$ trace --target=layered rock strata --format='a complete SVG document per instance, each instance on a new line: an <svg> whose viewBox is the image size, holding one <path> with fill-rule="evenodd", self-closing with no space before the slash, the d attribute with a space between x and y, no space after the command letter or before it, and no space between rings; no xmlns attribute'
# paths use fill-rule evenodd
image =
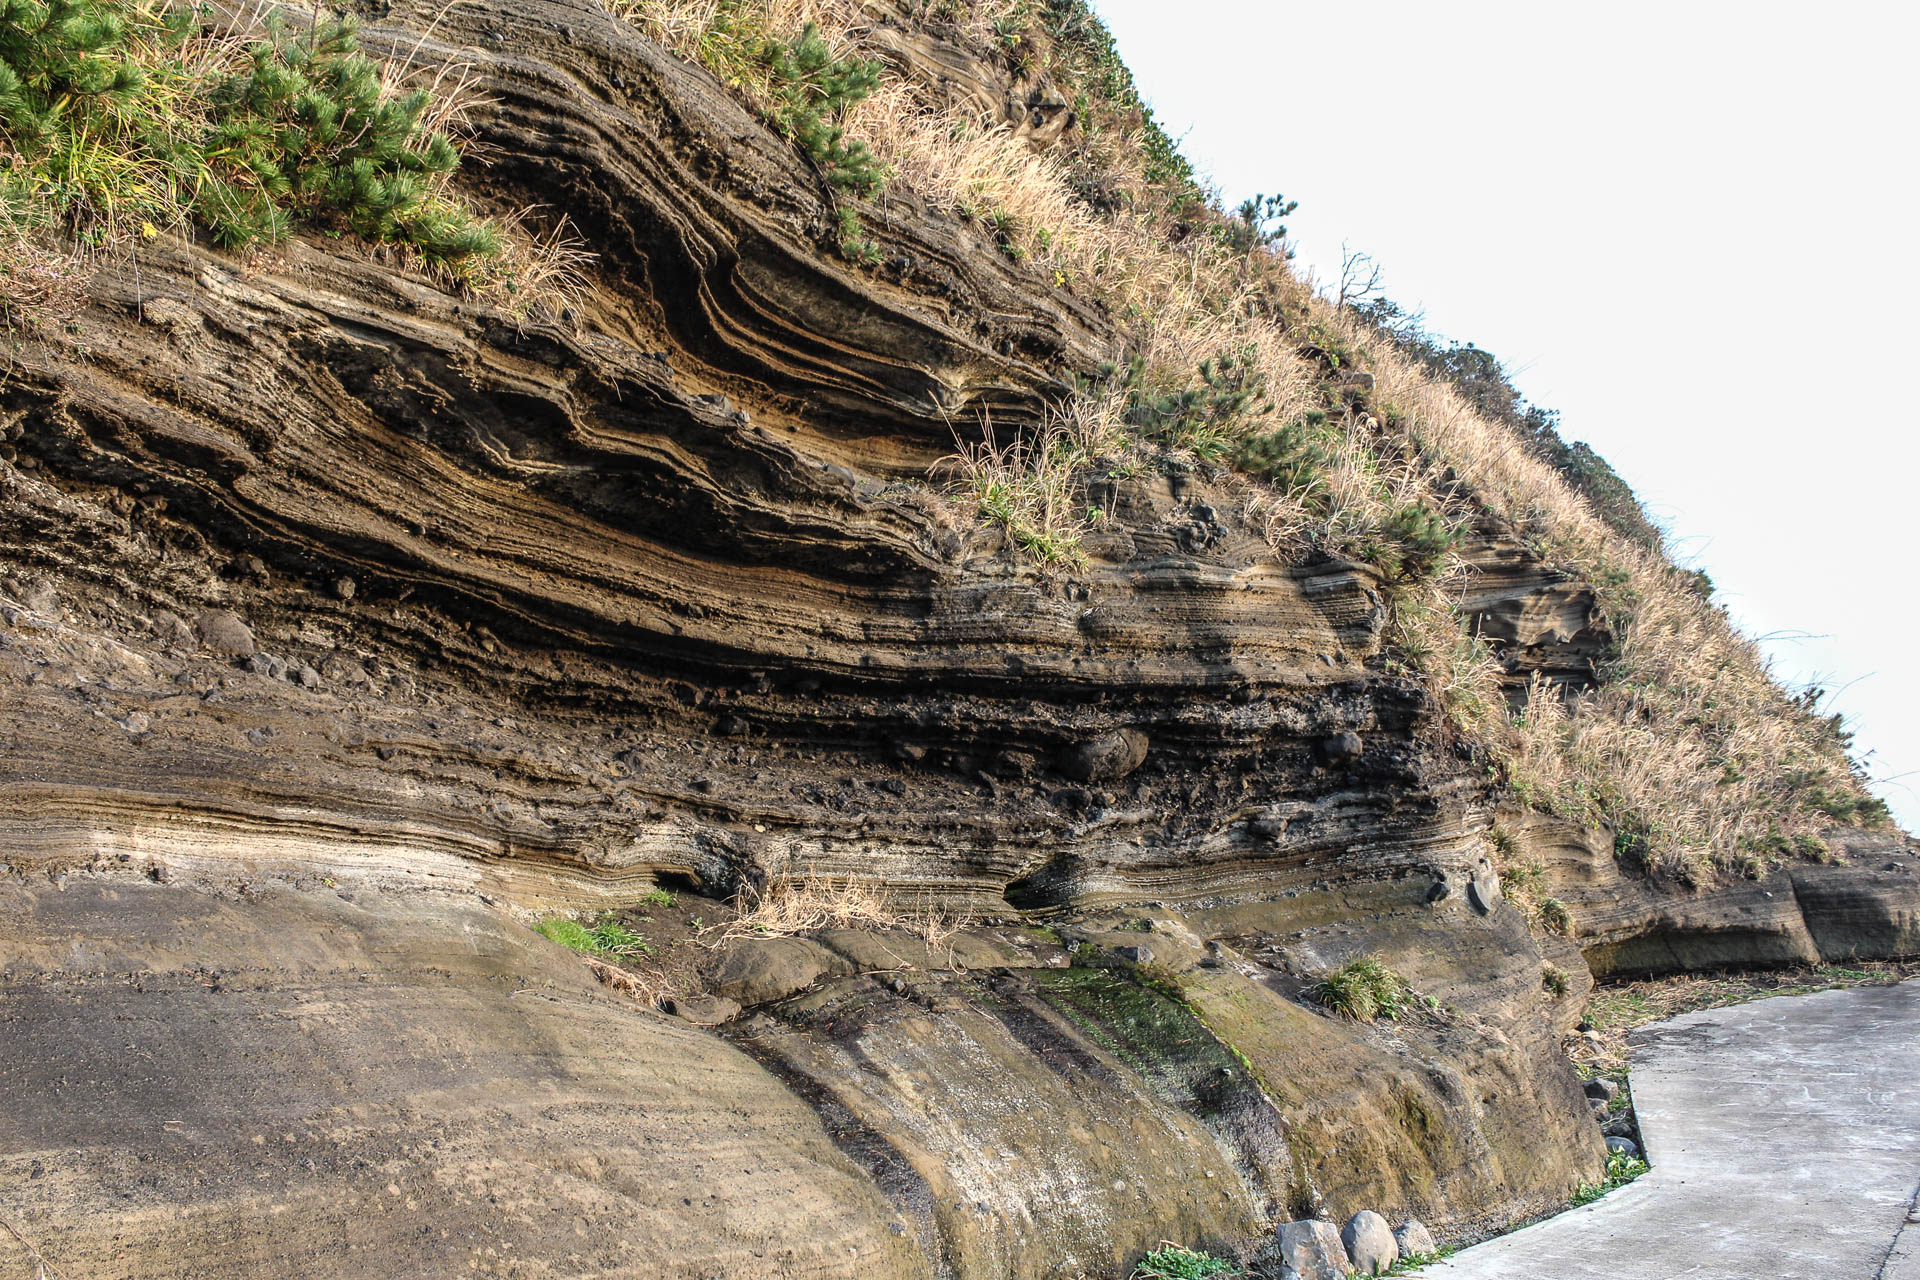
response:
<svg viewBox="0 0 1920 1280"><path fill-rule="evenodd" d="M504 208L568 195L566 211L599 254L594 290L551 322L494 313L339 245L301 242L252 262L169 240L96 277L87 310L0 389L9 445L0 459L0 1023L0 1211L61 1276L664 1275L1056 1276L1122 1274L1140 1251L1173 1236L1244 1255L1280 1221L1369 1207L1465 1238L1553 1205L1604 1158L1559 1038L1577 1021L1589 962L1604 972L1912 951L1914 894L1904 846L1862 846L1853 863L1694 895L1627 877L1601 837L1516 818L1577 920L1575 940L1536 937L1501 894L1487 836L1498 802L1485 763L1443 731L1427 689L1386 662L1387 584L1366 564L1284 561L1240 519L1233 480L1182 471L1111 483L1083 568L1039 571L944 493L937 466L986 421L1017 431L1113 343L1101 308L1006 259L983 231L893 192L867 218L885 261L870 271L832 256L832 206L816 175L706 73L674 60L597 6L518 1L510 10L392 8L371 40L471 62L487 95L478 188ZM711 956L707 981L746 1012L705 1031L609 988L522 924L536 914L628 906L657 885L720 902L811 874L975 921L940 953L888 932L795 939ZM1583 592L1491 524L1479 534L1481 612L1516 674L1579 684L1606 643ZM1331 1017L1311 994L1326 971L1361 955L1390 962L1421 997L1401 1021L1369 1027ZM1045 145L1052 89L979 74Z"/></svg>

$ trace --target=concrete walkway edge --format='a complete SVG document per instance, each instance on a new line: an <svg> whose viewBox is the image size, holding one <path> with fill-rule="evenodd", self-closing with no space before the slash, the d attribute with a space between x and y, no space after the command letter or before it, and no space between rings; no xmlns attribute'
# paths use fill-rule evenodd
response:
<svg viewBox="0 0 1920 1280"><path fill-rule="evenodd" d="M1920 979L1893 986L1819 992L1687 1014L1634 1032L1634 1099L1653 1169L1639 1180L1583 1207L1468 1249L1420 1274L1444 1280L1920 1280L1920 989Z"/></svg>

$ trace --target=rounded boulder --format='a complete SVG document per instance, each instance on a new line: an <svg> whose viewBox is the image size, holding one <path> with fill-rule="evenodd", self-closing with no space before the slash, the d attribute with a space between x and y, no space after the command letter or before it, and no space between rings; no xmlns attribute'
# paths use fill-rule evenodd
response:
<svg viewBox="0 0 1920 1280"><path fill-rule="evenodd" d="M1393 1237L1401 1257L1427 1256L1436 1253L1438 1246L1430 1231L1419 1220L1409 1219L1394 1230Z"/></svg>
<svg viewBox="0 0 1920 1280"><path fill-rule="evenodd" d="M1341 1241L1356 1271L1363 1275L1379 1275L1391 1269L1400 1256L1391 1226L1381 1214L1370 1210L1362 1210L1352 1215L1341 1232Z"/></svg>

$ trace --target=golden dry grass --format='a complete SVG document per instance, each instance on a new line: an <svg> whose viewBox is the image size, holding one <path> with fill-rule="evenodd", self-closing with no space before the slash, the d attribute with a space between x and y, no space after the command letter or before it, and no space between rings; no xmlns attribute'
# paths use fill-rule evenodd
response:
<svg viewBox="0 0 1920 1280"><path fill-rule="evenodd" d="M897 894L882 886L851 878L834 878L810 869L802 876L775 879L751 906L732 919L708 928L714 947L744 937L780 937L826 929L905 930L922 939L932 951L946 950L954 935L971 925L971 918L925 903L903 903Z"/></svg>
<svg viewBox="0 0 1920 1280"><path fill-rule="evenodd" d="M1122 321L1125 343L1156 387L1188 386L1202 360L1234 352L1257 374L1273 407L1262 421L1287 424L1323 402L1321 367L1300 355L1303 335L1356 356L1376 377L1371 400L1386 425L1360 413L1336 418L1328 466L1306 486L1290 491L1245 484L1244 510L1284 555L1315 549L1364 554L1396 510L1417 502L1458 516L1479 507L1508 521L1540 554L1593 584L1619 644L1598 689L1568 705L1542 686L1517 718L1508 714L1487 649L1463 632L1451 604L1460 586L1456 568L1397 592L1391 642L1446 710L1445 731L1482 744L1524 800L1574 819L1619 825L1650 862L1686 876L1736 864L1758 843L1815 829L1823 819L1804 804L1811 786L1862 795L1836 743L1773 682L1763 658L1666 558L1614 535L1560 476L1507 428L1473 411L1453 388L1425 373L1291 273L1280 251L1234 248L1165 188L1145 181L1147 157L1125 114L1086 123L1081 148L1126 200L1098 213L1073 190L1067 155L1034 152L1006 129L895 73L847 118L847 128L923 198L972 218L1011 256L1032 262L1037 282L1096 292ZM756 89L739 73L742 33L788 39L815 21L840 51L860 52L867 19L858 0L628 0L628 13L673 49L709 64L752 99ZM987 513L1045 529L1036 548L1058 548L1072 537L1058 512L1073 507L1059 420L1032 443L962 450L955 469L970 488L1024 514ZM967 35L1068 74L1074 64L1033 27L1034 8L1014 0L946 0L943 11ZM1083 434L1110 441L1115 408L1090 393L1060 411Z"/></svg>

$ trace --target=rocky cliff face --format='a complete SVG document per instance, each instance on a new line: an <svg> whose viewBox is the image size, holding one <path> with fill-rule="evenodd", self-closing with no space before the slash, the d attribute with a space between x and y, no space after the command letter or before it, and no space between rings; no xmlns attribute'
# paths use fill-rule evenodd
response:
<svg viewBox="0 0 1920 1280"><path fill-rule="evenodd" d="M1418 683L1387 662L1381 574L1343 558L1286 563L1240 517L1231 479L1180 472L1116 481L1084 567L1042 572L926 482L964 422L1020 427L1111 342L1106 316L997 252L981 230L892 194L868 220L883 263L860 269L825 253L833 212L813 171L718 85L596 6L521 0L510 11L392 9L377 38L472 62L486 89L484 194L504 206L560 202L600 255L592 294L553 320L514 319L320 240L250 261L163 239L132 270L106 266L61 346L34 352L0 390L10 444L0 465L1 1013L0 1209L62 1276L636 1275L1104 1276L1166 1237L1245 1252L1278 1222L1320 1211L1412 1212L1456 1240L1554 1205L1604 1157L1561 1044L1596 973L1914 952L1920 894L1904 842L1848 835L1851 865L1691 891L1623 872L1607 835L1505 813L1573 915L1572 938L1536 934L1501 895L1491 832L1502 797ZM537 913L626 907L664 885L690 916L807 877L866 886L961 926L942 940L877 928L683 946L682 995L707 988L730 1002L710 1030L605 985L522 923ZM1578 686L1607 639L1588 594L1490 520L1475 534L1476 612L1513 673ZM1406 1018L1370 1027L1328 1015L1309 990L1334 965L1367 954L1391 963L1419 997ZM946 46L905 38L900 50L1015 111L1052 102L1044 86L974 80Z"/></svg>

